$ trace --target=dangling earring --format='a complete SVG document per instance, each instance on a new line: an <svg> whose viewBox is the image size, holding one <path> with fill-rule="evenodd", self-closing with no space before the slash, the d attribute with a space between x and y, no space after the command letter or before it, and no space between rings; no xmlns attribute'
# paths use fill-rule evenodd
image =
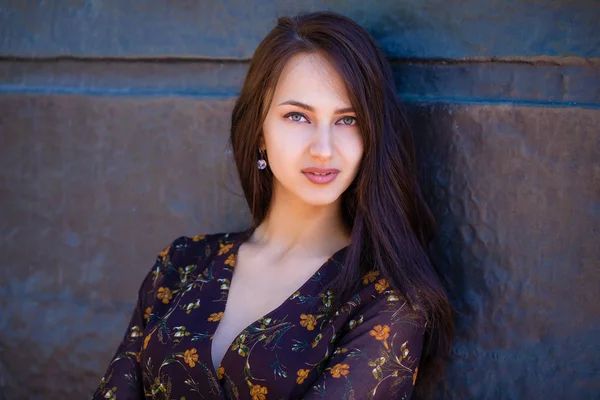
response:
<svg viewBox="0 0 600 400"><path fill-rule="evenodd" d="M258 169L262 170L266 168L267 164L266 160L264 158L263 151L259 149L260 155L260 157L258 161Z"/></svg>

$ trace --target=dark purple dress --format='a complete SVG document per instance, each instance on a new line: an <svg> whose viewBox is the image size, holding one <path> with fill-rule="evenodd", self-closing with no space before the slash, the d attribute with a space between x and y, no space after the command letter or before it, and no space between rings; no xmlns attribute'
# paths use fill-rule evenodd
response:
<svg viewBox="0 0 600 400"><path fill-rule="evenodd" d="M211 358L211 340L224 311L239 245L252 233L248 231L179 238L159 254L152 269L142 283L136 307L125 335L92 399L249 399L256 400L279 399L409 399L417 376L424 329L422 314L409 306L398 292L390 289L385 278L375 271L369 271L363 277L360 291L339 310L329 310L333 293L322 289L343 267L341 263L346 248L340 249L321 266L318 271L282 304L243 330L230 346L217 370L213 368Z"/></svg>

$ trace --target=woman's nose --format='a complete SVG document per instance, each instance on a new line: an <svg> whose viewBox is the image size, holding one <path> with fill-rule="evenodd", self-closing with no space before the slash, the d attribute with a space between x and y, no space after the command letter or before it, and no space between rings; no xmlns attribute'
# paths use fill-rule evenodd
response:
<svg viewBox="0 0 600 400"><path fill-rule="evenodd" d="M321 160L326 161L332 158L334 145L333 144L333 136L332 127L328 125L323 125L315 130L313 138L310 149L310 153L313 157Z"/></svg>

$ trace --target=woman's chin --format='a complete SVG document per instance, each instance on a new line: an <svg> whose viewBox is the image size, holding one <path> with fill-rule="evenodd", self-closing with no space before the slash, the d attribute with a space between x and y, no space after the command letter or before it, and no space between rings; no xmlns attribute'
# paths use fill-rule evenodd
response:
<svg viewBox="0 0 600 400"><path fill-rule="evenodd" d="M298 198L308 205L321 207L330 205L334 203L339 199L341 195L338 191L330 190L330 191L322 189L318 191L305 191L302 193L298 193Z"/></svg>

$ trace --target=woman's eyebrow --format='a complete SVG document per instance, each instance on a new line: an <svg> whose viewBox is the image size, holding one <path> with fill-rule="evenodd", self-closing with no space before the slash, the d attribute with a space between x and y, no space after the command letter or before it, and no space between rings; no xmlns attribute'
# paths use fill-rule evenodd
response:
<svg viewBox="0 0 600 400"><path fill-rule="evenodd" d="M311 106L298 101L292 100L288 100L279 104L279 106L284 105L294 105L309 111L314 112L315 108ZM335 110L333 114L339 114L351 112L355 112L354 111L352 107L346 107L348 108L343 108Z"/></svg>

